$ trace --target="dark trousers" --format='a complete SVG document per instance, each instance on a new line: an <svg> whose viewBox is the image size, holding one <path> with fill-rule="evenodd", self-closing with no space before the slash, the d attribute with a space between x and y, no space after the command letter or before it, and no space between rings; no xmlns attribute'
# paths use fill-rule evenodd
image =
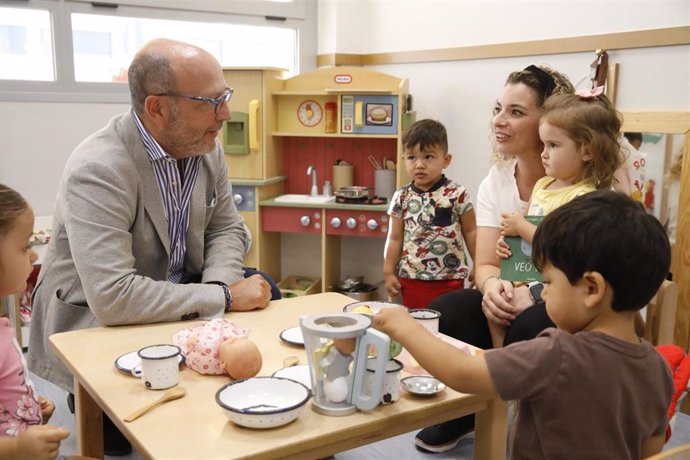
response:
<svg viewBox="0 0 690 460"><path fill-rule="evenodd" d="M428 307L441 312L439 332L483 349L493 348L487 320L482 310L482 295L479 291L472 289L464 289L451 292L440 296L432 301ZM549 327L555 327L555 325L547 315L544 302L540 302L528 308L518 315L513 322L507 329L504 345L531 339L537 336L540 332Z"/></svg>

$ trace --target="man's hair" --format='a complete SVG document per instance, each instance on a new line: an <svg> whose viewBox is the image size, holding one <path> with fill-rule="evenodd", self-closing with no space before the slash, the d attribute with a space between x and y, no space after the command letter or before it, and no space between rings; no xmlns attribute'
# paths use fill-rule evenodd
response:
<svg viewBox="0 0 690 460"><path fill-rule="evenodd" d="M0 184L0 235L8 233L12 228L18 216L19 216L29 208L27 201L15 190L3 184Z"/></svg>
<svg viewBox="0 0 690 460"><path fill-rule="evenodd" d="M430 147L437 145L444 153L448 153L448 147L447 132L443 124L435 120L429 119L424 119L416 122L407 129L403 134L402 140L404 149L412 149L418 144L420 151L424 152Z"/></svg>
<svg viewBox="0 0 690 460"><path fill-rule="evenodd" d="M128 79L130 91L131 104L136 114L142 116L144 109L144 102L149 95L158 95L167 93L174 90L174 76L168 56L153 49L149 49L140 52L135 56L128 70Z"/></svg>
<svg viewBox="0 0 690 460"><path fill-rule="evenodd" d="M612 309L616 311L638 310L645 306L654 295L667 275L670 267L671 253L669 240L660 222L653 216L646 213L642 205L626 195L621 193L602 189L580 196L549 213L538 227L533 240L532 256L536 267L541 269L548 263L563 272L572 285L581 279L585 272L595 271L600 273L613 290Z"/></svg>

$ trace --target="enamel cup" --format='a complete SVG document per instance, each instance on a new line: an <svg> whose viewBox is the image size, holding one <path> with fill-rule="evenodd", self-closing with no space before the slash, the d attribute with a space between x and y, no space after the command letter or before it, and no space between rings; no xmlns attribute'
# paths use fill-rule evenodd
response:
<svg viewBox="0 0 690 460"><path fill-rule="evenodd" d="M419 322L428 330L433 334L438 334L439 328L439 321L441 313L435 310L427 309L410 309L409 314Z"/></svg>
<svg viewBox="0 0 690 460"><path fill-rule="evenodd" d="M161 390L173 387L178 384L179 378L179 356L181 352L180 348L174 345L168 344L159 344L145 347L136 352L141 360L140 366L135 366L131 371L134 376L141 378L146 388L154 390Z"/></svg>

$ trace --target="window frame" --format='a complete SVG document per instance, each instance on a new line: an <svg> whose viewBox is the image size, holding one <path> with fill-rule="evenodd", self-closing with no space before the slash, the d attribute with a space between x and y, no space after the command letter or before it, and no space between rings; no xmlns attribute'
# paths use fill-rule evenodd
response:
<svg viewBox="0 0 690 460"><path fill-rule="evenodd" d="M295 74L315 68L316 56L316 0L296 0L291 4L256 0L256 4L247 1L203 0L204 11L192 10L193 6L200 6L193 0L182 0L166 1L166 8L151 6L156 4L156 0L102 0L93 3L87 0L27 0L23 1L9 0L0 0L0 7L47 10L51 14L55 81L0 80L0 102L65 102L130 103L127 84L110 82L79 82L75 81L71 17L72 13L133 17L149 19L178 20L197 22L208 22L258 26L283 27L297 30L297 46ZM291 16L302 16L304 18L280 16L282 12L288 11L292 7ZM246 13L251 6L257 6L254 14ZM218 12L208 11L214 6L225 11ZM143 6L124 5L124 3L138 4ZM177 9L169 8L172 3Z"/></svg>

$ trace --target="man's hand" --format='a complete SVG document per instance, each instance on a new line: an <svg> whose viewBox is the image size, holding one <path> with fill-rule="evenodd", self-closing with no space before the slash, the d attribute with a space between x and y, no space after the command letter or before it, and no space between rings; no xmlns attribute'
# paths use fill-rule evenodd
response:
<svg viewBox="0 0 690 460"><path fill-rule="evenodd" d="M262 309L268 306L271 298L271 288L268 282L260 274L254 274L235 283L229 286L233 299L232 306L232 311L248 311L256 309Z"/></svg>

